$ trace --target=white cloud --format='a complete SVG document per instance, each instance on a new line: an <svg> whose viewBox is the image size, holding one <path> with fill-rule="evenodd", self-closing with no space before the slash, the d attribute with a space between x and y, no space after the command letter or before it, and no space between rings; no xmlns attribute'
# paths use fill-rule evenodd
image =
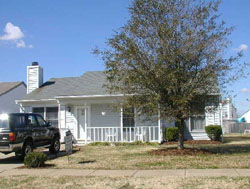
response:
<svg viewBox="0 0 250 189"><path fill-rule="evenodd" d="M4 29L4 33L1 37L0 35L0 40L9 41L15 43L17 48L33 48L33 45L26 45L25 41L23 40L24 36L24 34L20 28L21 27L16 26L10 22L8 22L5 27Z"/></svg>
<svg viewBox="0 0 250 189"><path fill-rule="evenodd" d="M0 39L3 40L16 40L20 39L24 37L24 35L20 28L19 27L12 24L13 23L8 22L6 25L4 30L5 34L2 36L0 36Z"/></svg>
<svg viewBox="0 0 250 189"><path fill-rule="evenodd" d="M241 51L247 51L248 49L248 45L244 44L242 44L237 48L233 50L240 52Z"/></svg>
<svg viewBox="0 0 250 189"><path fill-rule="evenodd" d="M16 47L19 48L25 48L26 46L25 42L22 40L21 40L17 42Z"/></svg>
<svg viewBox="0 0 250 189"><path fill-rule="evenodd" d="M243 88L242 87L241 92L246 93L250 93L250 89L246 88Z"/></svg>
<svg viewBox="0 0 250 189"><path fill-rule="evenodd" d="M26 45L26 44L23 40L19 40L16 44L16 47L19 48L33 48L33 45Z"/></svg>

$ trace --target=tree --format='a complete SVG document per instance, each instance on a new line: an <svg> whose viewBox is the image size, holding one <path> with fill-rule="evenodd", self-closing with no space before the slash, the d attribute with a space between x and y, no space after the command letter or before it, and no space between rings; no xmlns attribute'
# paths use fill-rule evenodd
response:
<svg viewBox="0 0 250 189"><path fill-rule="evenodd" d="M162 118L171 118L175 120L179 130L179 141L178 148L184 148L184 134L185 120L190 116L204 113L204 108L210 99L214 100L215 93L219 94L219 86L222 90L230 80L235 79L244 64L238 61L241 56L241 52L235 56L227 57L224 56L225 51L230 45L228 38L234 28L224 26L225 22L221 21L218 12L220 1L215 0L211 1L195 0L134 0L129 9L130 13L130 18L126 24L116 32L107 42L109 48L102 51L95 50L95 53L100 53L106 65L106 72L108 81L107 86L111 93L120 92L126 95L124 104L134 106L136 106L138 111L148 116L154 115L159 109Z"/></svg>

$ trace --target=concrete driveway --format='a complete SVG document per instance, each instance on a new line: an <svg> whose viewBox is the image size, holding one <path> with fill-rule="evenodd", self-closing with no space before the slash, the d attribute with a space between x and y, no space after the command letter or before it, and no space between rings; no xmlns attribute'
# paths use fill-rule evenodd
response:
<svg viewBox="0 0 250 189"><path fill-rule="evenodd" d="M0 172L4 172L3 171L19 167L19 166L23 166L23 162L16 157L15 158L15 153L11 153L7 155L5 155L1 153L0 154Z"/></svg>
<svg viewBox="0 0 250 189"><path fill-rule="evenodd" d="M18 158L15 155L15 153L11 153L7 155L0 153L0 173L6 170L14 169L16 168L24 165L22 161ZM60 152L56 155L50 154L48 149L44 148L39 148L36 150L34 151L41 151L45 152L45 153L48 157L48 159L54 159L58 157L60 157L66 155L65 149L65 145L61 145Z"/></svg>

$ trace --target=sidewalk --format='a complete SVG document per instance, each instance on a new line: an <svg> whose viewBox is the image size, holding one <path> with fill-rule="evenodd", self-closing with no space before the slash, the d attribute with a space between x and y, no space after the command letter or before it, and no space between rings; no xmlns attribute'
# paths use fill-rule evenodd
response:
<svg viewBox="0 0 250 189"><path fill-rule="evenodd" d="M181 169L173 170L175 169L163 170L91 170L69 169L10 169L8 170L0 170L0 177L5 176L30 175L28 176L97 176L120 177L124 177L122 176L129 177L215 177L226 176L230 177L243 176L250 176L250 169Z"/></svg>

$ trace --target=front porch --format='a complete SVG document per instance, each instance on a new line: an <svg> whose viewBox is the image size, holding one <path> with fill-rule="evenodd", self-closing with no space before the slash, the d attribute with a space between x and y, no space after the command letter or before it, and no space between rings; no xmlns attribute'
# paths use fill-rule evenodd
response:
<svg viewBox="0 0 250 189"><path fill-rule="evenodd" d="M59 126L61 133L62 139L67 130L71 130L75 140L79 143L106 142L133 142L137 141L148 142L161 142L162 138L161 123L160 116L156 117L156 121L145 121L137 116L134 110L132 115L128 116L123 108L118 108L113 104L105 103L91 103L83 105L78 105L81 103L74 104L59 104Z"/></svg>

